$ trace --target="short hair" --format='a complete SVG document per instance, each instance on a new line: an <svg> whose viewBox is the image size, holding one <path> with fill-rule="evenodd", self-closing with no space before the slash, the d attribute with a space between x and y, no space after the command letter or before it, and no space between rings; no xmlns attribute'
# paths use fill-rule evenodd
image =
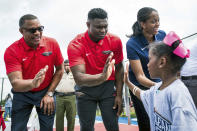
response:
<svg viewBox="0 0 197 131"><path fill-rule="evenodd" d="M37 17L31 14L27 14L25 15L24 15L20 18L19 23L19 27L22 27L24 25L25 21L25 20L29 20L38 19Z"/></svg>
<svg viewBox="0 0 197 131"><path fill-rule="evenodd" d="M95 8L91 9L88 13L88 20L92 20L96 18L103 19L109 18L108 17L107 12L104 10L100 8Z"/></svg>
<svg viewBox="0 0 197 131"><path fill-rule="evenodd" d="M179 43L175 43L171 46L166 45L163 41L159 41L154 43L153 43L149 45L149 47L153 55L154 55L158 58L163 57L161 56L166 56L169 67L169 69L170 69L172 73L176 73L180 71L182 67L185 63L186 62L186 58L181 58L181 57L174 54L173 52L175 48L179 45Z"/></svg>
<svg viewBox="0 0 197 131"><path fill-rule="evenodd" d="M69 63L69 60L67 58L64 62L65 64Z"/></svg>

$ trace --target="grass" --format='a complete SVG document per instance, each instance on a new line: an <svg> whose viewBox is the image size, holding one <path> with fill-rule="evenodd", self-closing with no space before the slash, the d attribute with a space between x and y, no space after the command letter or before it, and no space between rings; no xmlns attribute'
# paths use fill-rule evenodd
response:
<svg viewBox="0 0 197 131"><path fill-rule="evenodd" d="M130 110L130 117L132 118L136 118L136 116L135 111L133 107L131 107ZM101 116L101 113L99 109L97 109L96 114L96 116ZM122 112L120 116L121 117L127 117L126 114L126 112Z"/></svg>

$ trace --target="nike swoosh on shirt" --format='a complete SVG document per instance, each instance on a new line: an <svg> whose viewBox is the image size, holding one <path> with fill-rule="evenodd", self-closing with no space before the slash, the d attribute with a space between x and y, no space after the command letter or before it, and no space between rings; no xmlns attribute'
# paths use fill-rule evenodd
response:
<svg viewBox="0 0 197 131"><path fill-rule="evenodd" d="M27 57L26 57L21 60L23 61L27 60Z"/></svg>
<svg viewBox="0 0 197 131"><path fill-rule="evenodd" d="M86 56L89 56L90 54L91 53L86 53Z"/></svg>
<svg viewBox="0 0 197 131"><path fill-rule="evenodd" d="M25 59L25 58L21 60L23 61L27 60Z"/></svg>
<svg viewBox="0 0 197 131"><path fill-rule="evenodd" d="M145 47L143 48L141 48L141 50L145 50L147 48Z"/></svg>

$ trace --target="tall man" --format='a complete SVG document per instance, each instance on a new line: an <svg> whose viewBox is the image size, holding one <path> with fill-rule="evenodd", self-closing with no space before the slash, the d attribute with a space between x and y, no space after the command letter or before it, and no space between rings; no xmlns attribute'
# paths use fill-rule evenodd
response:
<svg viewBox="0 0 197 131"><path fill-rule="evenodd" d="M40 131L52 131L53 129L55 102L53 95L53 93L63 74L63 58L58 44L56 40L48 37L42 36L42 34L44 27L40 23L37 17L30 14L28 14L21 17L19 21L19 30L23 37L15 42L7 48L4 55L4 59L6 67L8 77L12 85L13 99L13 103L11 121L12 125L10 126L12 131L27 131L27 123L29 119L30 114L34 105L38 114L40 125ZM54 65L56 69L54 74Z"/></svg>
<svg viewBox="0 0 197 131"><path fill-rule="evenodd" d="M188 41L185 45L190 51L190 57L188 58L181 71L181 78L184 83L187 87L193 99L194 103L197 109L197 42L196 44L197 38L194 38L192 41Z"/></svg>
<svg viewBox="0 0 197 131"><path fill-rule="evenodd" d="M100 8L94 8L89 11L88 16L87 23L88 30L84 33L80 34L74 39L70 43L67 51L71 69L76 83L77 84L76 89L86 94L81 96L77 96L77 107L80 123L81 131L94 131L94 126L97 104L99 105L104 124L107 131L119 131L118 122L118 116L120 115L122 106L123 69L123 65L122 63L123 59L122 44L121 40L117 36L107 33L108 29L108 19L107 12ZM114 63L115 65L115 71L114 68ZM114 91L116 87L116 92Z"/></svg>
<svg viewBox="0 0 197 131"><path fill-rule="evenodd" d="M56 131L64 131L64 115L66 111L67 125L67 131L74 131L75 122L76 110L76 98L73 92L74 92L74 90L75 82L71 70L70 72L69 62L70 61L66 60L64 62L64 67L65 71L61 80L56 89L56 93L55 91L56 97Z"/></svg>

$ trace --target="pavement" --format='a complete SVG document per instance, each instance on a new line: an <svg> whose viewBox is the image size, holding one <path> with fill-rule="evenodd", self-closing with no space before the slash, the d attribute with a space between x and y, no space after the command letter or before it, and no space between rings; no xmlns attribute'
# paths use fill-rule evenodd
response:
<svg viewBox="0 0 197 131"><path fill-rule="evenodd" d="M126 124L124 121L119 119L119 127L120 131L137 131L139 130L137 125L136 124L135 120L134 118L131 122L131 125ZM39 131L39 122L37 118L35 116L34 119L31 119L30 117L30 121L28 123L28 131ZM97 117L95 123L95 131L106 131L106 130L102 121L101 118ZM76 116L75 123L75 127L74 131L80 131L80 127L79 120ZM11 122L9 118L9 121L4 122L6 123L6 127L5 131L11 131L10 125L11 127ZM67 131L66 126L67 128L67 122L65 117L64 121L64 125L65 127L64 131ZM56 131L55 126L55 121L54 123L54 130L52 131ZM0 130L1 131L1 128Z"/></svg>

